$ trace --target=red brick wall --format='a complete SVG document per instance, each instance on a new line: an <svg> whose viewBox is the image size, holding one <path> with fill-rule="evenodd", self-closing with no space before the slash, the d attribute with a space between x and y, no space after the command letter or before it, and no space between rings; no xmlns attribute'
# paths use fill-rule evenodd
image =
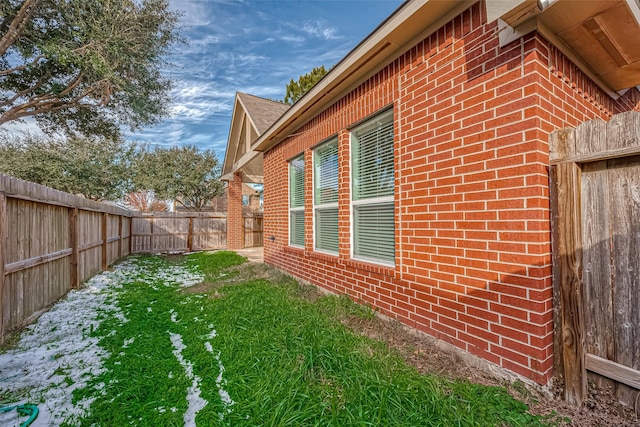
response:
<svg viewBox="0 0 640 427"><path fill-rule="evenodd" d="M228 182L227 193L227 249L242 249L244 246L244 221L242 207L243 183L240 173L235 173L233 179Z"/></svg>
<svg viewBox="0 0 640 427"><path fill-rule="evenodd" d="M613 113L640 107L640 97L635 89L616 102L593 84L557 50L535 33L500 49L496 23L486 24L484 7L478 4L420 43L294 133L292 137L265 154L265 235L277 237L274 242L265 242L265 261L331 291L345 294L407 324L480 357L543 384L550 380L553 364L553 328L548 163L548 134L552 129L575 125L592 118L606 119ZM396 266L388 267L353 260L350 256L349 126L391 104L394 109L396 165ZM340 169L340 256L314 253L312 230L311 146L333 135L339 135ZM304 151L306 163L306 239L305 250L287 247L287 161Z"/></svg>

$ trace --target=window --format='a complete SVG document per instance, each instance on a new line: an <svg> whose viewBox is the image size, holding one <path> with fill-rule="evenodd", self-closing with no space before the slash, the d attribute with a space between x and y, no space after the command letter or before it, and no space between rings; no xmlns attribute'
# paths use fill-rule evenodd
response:
<svg viewBox="0 0 640 427"><path fill-rule="evenodd" d="M339 248L338 235L338 140L335 138L314 149L314 205L315 227L315 248L319 250L337 253Z"/></svg>
<svg viewBox="0 0 640 427"><path fill-rule="evenodd" d="M289 166L289 241L291 245L304 247L304 154L290 161Z"/></svg>
<svg viewBox="0 0 640 427"><path fill-rule="evenodd" d="M394 187L393 111L388 111L366 122L352 130L351 136L352 150L352 201L353 223L353 257L391 264L395 262L395 246Z"/></svg>
<svg viewBox="0 0 640 427"><path fill-rule="evenodd" d="M250 195L242 195L242 206L249 206L250 202Z"/></svg>

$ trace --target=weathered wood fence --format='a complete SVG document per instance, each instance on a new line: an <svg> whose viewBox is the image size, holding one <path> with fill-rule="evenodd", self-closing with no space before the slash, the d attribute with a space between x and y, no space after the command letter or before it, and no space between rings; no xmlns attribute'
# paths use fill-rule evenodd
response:
<svg viewBox="0 0 640 427"><path fill-rule="evenodd" d="M225 248L227 243L226 214L214 213L170 213L160 213L136 215L132 219L132 253L178 252Z"/></svg>
<svg viewBox="0 0 640 427"><path fill-rule="evenodd" d="M167 213L145 215L110 205L95 202L46 187L0 174L0 342L4 341L5 334L26 324L71 289L79 287L81 283L121 258L131 253L179 252L222 248L226 246L226 215L207 213ZM261 218L249 218L251 236L246 243L253 245L262 245Z"/></svg>
<svg viewBox="0 0 640 427"><path fill-rule="evenodd" d="M603 388L611 388L621 403L632 407L636 405L640 388L640 112L629 112L615 116L607 123L597 120L584 123L575 129L564 129L553 133L550 139L554 244L554 278L556 294L556 367L564 372L565 396L568 401L579 404L586 395L587 377Z"/></svg>
<svg viewBox="0 0 640 427"><path fill-rule="evenodd" d="M130 212L117 207L94 202L46 187L0 174L0 341L4 340L4 333L24 324L71 289L79 287L82 282L130 252Z"/></svg>
<svg viewBox="0 0 640 427"><path fill-rule="evenodd" d="M262 215L255 215L251 216L244 216L244 247L256 247L263 246L263 219Z"/></svg>

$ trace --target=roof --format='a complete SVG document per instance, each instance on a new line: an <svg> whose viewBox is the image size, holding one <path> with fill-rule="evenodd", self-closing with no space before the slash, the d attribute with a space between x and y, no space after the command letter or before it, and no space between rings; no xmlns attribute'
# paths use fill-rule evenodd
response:
<svg viewBox="0 0 640 427"><path fill-rule="evenodd" d="M265 131L286 111L290 108L290 105L280 102L244 93L238 92L236 93L237 99L241 102L254 125L259 135Z"/></svg>
<svg viewBox="0 0 640 427"><path fill-rule="evenodd" d="M518 38L536 30L555 45L596 83L614 98L629 88L640 84L640 63L631 47L637 46L636 37L640 37L640 32L636 29L640 21L640 11L637 0L586 1L556 0L486 0L485 4L489 23L496 20L509 27L500 29L501 43L509 43L509 35ZM251 149L255 151L268 151L311 119L429 35L433 33L477 2L476 0L407 0L390 16L328 72L313 88L306 93L252 143ZM616 7L624 19L612 15L612 22L618 22L625 31L611 31L607 36L609 41L602 39L602 44L616 46L619 54L618 62L610 68L595 71L602 55L589 55L588 49L595 44L590 40L568 40L572 34L563 34L567 26L555 25L564 16L580 15L578 22L589 22L602 19L600 7ZM609 29L608 21L598 28ZM581 48L585 51L576 53Z"/></svg>
<svg viewBox="0 0 640 427"><path fill-rule="evenodd" d="M251 149L251 144L289 109L290 105L237 91L235 100L222 173L222 180L231 180L234 172L242 172L244 180L255 183L262 183L262 154Z"/></svg>

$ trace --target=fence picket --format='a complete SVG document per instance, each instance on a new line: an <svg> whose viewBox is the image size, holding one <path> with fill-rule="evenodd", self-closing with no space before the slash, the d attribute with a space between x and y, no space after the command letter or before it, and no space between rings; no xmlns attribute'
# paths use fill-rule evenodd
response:
<svg viewBox="0 0 640 427"><path fill-rule="evenodd" d="M638 409L640 368L640 307L637 297L640 293L640 182L640 112L631 111L614 116L606 123L598 120L583 123L576 129L563 129L550 134L550 161L554 187L552 193L554 240L554 275L556 326L561 351L556 352L557 366L562 366L565 374L565 396L568 401L579 405L585 395L587 375L599 385L612 390L619 402Z"/></svg>

